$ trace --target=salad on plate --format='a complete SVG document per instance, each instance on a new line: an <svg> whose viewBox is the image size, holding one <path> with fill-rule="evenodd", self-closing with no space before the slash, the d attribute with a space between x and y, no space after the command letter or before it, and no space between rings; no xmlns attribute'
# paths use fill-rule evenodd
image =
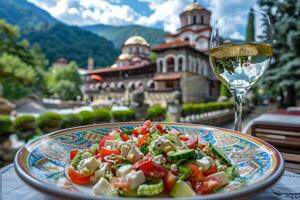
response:
<svg viewBox="0 0 300 200"><path fill-rule="evenodd" d="M170 130L165 129L159 124L154 124L147 120L143 125L130 130L113 129L108 131L107 135L102 137L99 143L91 145L89 149L73 149L70 153L70 160L67 164L67 174L72 183L79 185L85 185L92 187L93 195L106 196L143 197L157 197L161 196L180 197L191 197L197 195L205 195L219 192L235 178L239 176L238 171L231 161L222 151L212 144L203 143L198 137L194 137L181 133L174 129Z"/></svg>

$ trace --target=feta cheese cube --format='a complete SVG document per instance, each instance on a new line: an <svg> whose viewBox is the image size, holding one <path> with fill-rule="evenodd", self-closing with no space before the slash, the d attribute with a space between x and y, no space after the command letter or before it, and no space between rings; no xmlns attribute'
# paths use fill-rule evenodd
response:
<svg viewBox="0 0 300 200"><path fill-rule="evenodd" d="M203 171L207 171L213 163L212 163L210 159L209 158L211 157L202 157L201 159L197 159L196 161L196 165L197 165L202 168Z"/></svg>
<svg viewBox="0 0 300 200"><path fill-rule="evenodd" d="M123 165L116 170L116 175L119 177L125 177L132 169L132 165L128 164L129 165Z"/></svg>
<svg viewBox="0 0 300 200"><path fill-rule="evenodd" d="M101 164L98 170L96 170L94 174L91 178L92 182L94 183L98 181L101 177L105 177L105 173L108 168L109 164L108 166L108 163L101 163Z"/></svg>
<svg viewBox="0 0 300 200"><path fill-rule="evenodd" d="M98 168L100 164L98 160L94 157L88 157L90 158L86 158L82 160L81 160L78 166L78 170L81 170L86 169L91 173L92 173Z"/></svg>
<svg viewBox="0 0 300 200"><path fill-rule="evenodd" d="M157 155L159 156L155 156L153 159L154 162L158 164L162 164L166 163L166 160L163 155Z"/></svg>
<svg viewBox="0 0 300 200"><path fill-rule="evenodd" d="M146 179L145 178L144 174L141 170L137 171L132 170L131 172L126 175L126 177L130 184L130 188L133 189L135 189L140 185L145 182Z"/></svg>
<svg viewBox="0 0 300 200"><path fill-rule="evenodd" d="M171 164L170 168L172 172L173 171L177 171L178 169L176 164Z"/></svg>
<svg viewBox="0 0 300 200"><path fill-rule="evenodd" d="M95 195L99 195L110 196L113 192L113 190L110 184L106 179L101 177L99 181L93 186L93 192Z"/></svg>
<svg viewBox="0 0 300 200"><path fill-rule="evenodd" d="M122 145L120 149L121 149L121 156L126 157L127 157L130 150L130 149L131 148L126 145Z"/></svg>
<svg viewBox="0 0 300 200"><path fill-rule="evenodd" d="M112 148L117 148L118 146L118 141L112 140L106 140L105 143L106 148L108 146L110 146Z"/></svg>

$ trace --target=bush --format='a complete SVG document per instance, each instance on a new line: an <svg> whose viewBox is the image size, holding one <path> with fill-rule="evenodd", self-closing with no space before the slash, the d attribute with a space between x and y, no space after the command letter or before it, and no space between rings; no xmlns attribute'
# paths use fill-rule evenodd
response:
<svg viewBox="0 0 300 200"><path fill-rule="evenodd" d="M75 113L73 114L67 114L63 116L62 128L67 128L79 126L83 123L82 122L81 118L79 114L75 114Z"/></svg>
<svg viewBox="0 0 300 200"><path fill-rule="evenodd" d="M113 120L119 122L133 121L135 118L135 111L133 110L121 110L117 111L112 111Z"/></svg>
<svg viewBox="0 0 300 200"><path fill-rule="evenodd" d="M147 119L150 119L152 121L161 121L165 120L167 111L166 112L166 108L165 108L160 105L155 105L153 106L149 108L148 107L147 114Z"/></svg>
<svg viewBox="0 0 300 200"><path fill-rule="evenodd" d="M95 116L93 112L89 111L83 111L79 112L79 115L81 119L81 124L84 125L89 125L94 123L95 121Z"/></svg>
<svg viewBox="0 0 300 200"><path fill-rule="evenodd" d="M95 122L97 123L106 122L110 122L111 118L111 114L110 114L109 110L108 110L104 108L101 108L94 110Z"/></svg>
<svg viewBox="0 0 300 200"><path fill-rule="evenodd" d="M7 115L0 115L0 137L1 141L3 141L7 139L8 139L9 135L11 135L12 134L14 130L13 129L13 125L11 120L9 116Z"/></svg>
<svg viewBox="0 0 300 200"><path fill-rule="evenodd" d="M27 141L33 137L35 135L36 131L36 126L35 121L36 123L35 117L28 115L23 115L25 116L20 116L16 117L16 118L14 122L14 127L16 131L16 133L19 139Z"/></svg>
<svg viewBox="0 0 300 200"><path fill-rule="evenodd" d="M36 123L38 127L43 133L47 133L55 131L60 129L62 125L63 121L63 117L59 114L51 112L48 112L44 113L37 118Z"/></svg>
<svg viewBox="0 0 300 200"><path fill-rule="evenodd" d="M229 109L233 107L233 103L231 102L209 102L209 103L191 104L184 104L182 108L182 113L180 114L184 117L195 114L200 114L213 111L221 110L225 109Z"/></svg>

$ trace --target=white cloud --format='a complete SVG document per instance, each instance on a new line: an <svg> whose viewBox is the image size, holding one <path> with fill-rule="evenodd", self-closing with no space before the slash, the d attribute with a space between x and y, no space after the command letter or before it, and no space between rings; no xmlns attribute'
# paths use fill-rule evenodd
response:
<svg viewBox="0 0 300 200"><path fill-rule="evenodd" d="M49 12L53 16L62 21L68 24L78 25L97 24L101 23L113 25L138 24L148 26L153 26L162 25L166 31L174 32L180 25L179 15L188 4L192 2L192 0L131 0L147 3L152 13L148 16L143 15L127 5L122 5L122 0L29 0ZM199 3L203 5L208 5L207 7L212 13L212 23L221 16L231 13L241 11L247 12L250 7L254 5L256 0L227 0L225 4L223 0L198 0ZM230 26L229 22L228 26Z"/></svg>

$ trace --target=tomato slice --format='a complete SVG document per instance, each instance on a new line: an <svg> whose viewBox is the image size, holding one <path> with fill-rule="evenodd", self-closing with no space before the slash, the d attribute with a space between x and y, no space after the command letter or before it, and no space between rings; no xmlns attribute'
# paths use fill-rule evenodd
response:
<svg viewBox="0 0 300 200"><path fill-rule="evenodd" d="M137 130L138 129L134 129L133 128L132 133L135 137L138 137L139 133Z"/></svg>
<svg viewBox="0 0 300 200"><path fill-rule="evenodd" d="M198 143L198 137L197 137L190 139L185 142L185 143L188 147L190 149L195 149L197 147Z"/></svg>
<svg viewBox="0 0 300 200"><path fill-rule="evenodd" d="M157 164L152 161L150 162L148 162L144 164L139 167L139 170L142 170L145 176L152 178L159 179L159 178L163 178L167 172L167 170L161 165Z"/></svg>
<svg viewBox="0 0 300 200"><path fill-rule="evenodd" d="M200 171L198 166L194 164L188 164L187 166L191 171L191 173L188 179L188 180L192 182L203 181L204 179L204 177L202 171Z"/></svg>
<svg viewBox="0 0 300 200"><path fill-rule="evenodd" d="M166 133L168 132L164 129L163 128L161 124L157 124L156 127L160 132L161 133Z"/></svg>
<svg viewBox="0 0 300 200"><path fill-rule="evenodd" d="M216 164L215 164L211 166L210 167L207 171L204 172L204 176L208 176L217 172L218 170Z"/></svg>
<svg viewBox="0 0 300 200"><path fill-rule="evenodd" d="M74 169L72 166L69 166L68 170L68 174L73 183L78 184L80 184L85 185L90 183L90 177L92 176L87 176L83 174L82 174Z"/></svg>
<svg viewBox="0 0 300 200"><path fill-rule="evenodd" d="M139 170L140 167L150 162L152 162L152 160L150 159L142 159L138 161L133 164L133 169L135 170Z"/></svg>
<svg viewBox="0 0 300 200"><path fill-rule="evenodd" d="M164 176L163 180L164 184L164 188L165 192L169 193L172 189L176 183L176 177L177 176L173 175L169 170L165 176Z"/></svg>
<svg viewBox="0 0 300 200"><path fill-rule="evenodd" d="M144 127L148 128L148 130L151 126L151 121L150 120L146 120L144 123Z"/></svg>
<svg viewBox="0 0 300 200"><path fill-rule="evenodd" d="M195 190L198 194L204 194L202 195L210 194L214 191L213 190L211 187L210 188L208 182L196 182L194 186Z"/></svg>
<svg viewBox="0 0 300 200"><path fill-rule="evenodd" d="M99 147L101 148L101 147L105 146L105 141L108 140L114 140L114 137L112 135L109 135L102 137L99 143Z"/></svg>
<svg viewBox="0 0 300 200"><path fill-rule="evenodd" d="M123 141L126 141L130 139L130 137L126 134L122 134L121 137Z"/></svg>
<svg viewBox="0 0 300 200"><path fill-rule="evenodd" d="M140 133L143 135L147 134L148 132L148 128L144 126L143 126L138 129L140 129Z"/></svg>
<svg viewBox="0 0 300 200"><path fill-rule="evenodd" d="M143 137L138 140L138 142L137 147L141 147L142 145L146 143L149 136L149 133L145 133L147 134L143 135Z"/></svg>
<svg viewBox="0 0 300 200"><path fill-rule="evenodd" d="M101 146L100 151L99 153L101 158L104 159L104 157L112 154L119 155L121 154L119 153L121 153L119 149L110 149L103 147L102 148Z"/></svg>
<svg viewBox="0 0 300 200"><path fill-rule="evenodd" d="M183 141L186 141L190 139L185 135L179 135L179 139Z"/></svg>
<svg viewBox="0 0 300 200"><path fill-rule="evenodd" d="M78 149L74 149L70 151L70 159L73 160L73 159L79 150Z"/></svg>

